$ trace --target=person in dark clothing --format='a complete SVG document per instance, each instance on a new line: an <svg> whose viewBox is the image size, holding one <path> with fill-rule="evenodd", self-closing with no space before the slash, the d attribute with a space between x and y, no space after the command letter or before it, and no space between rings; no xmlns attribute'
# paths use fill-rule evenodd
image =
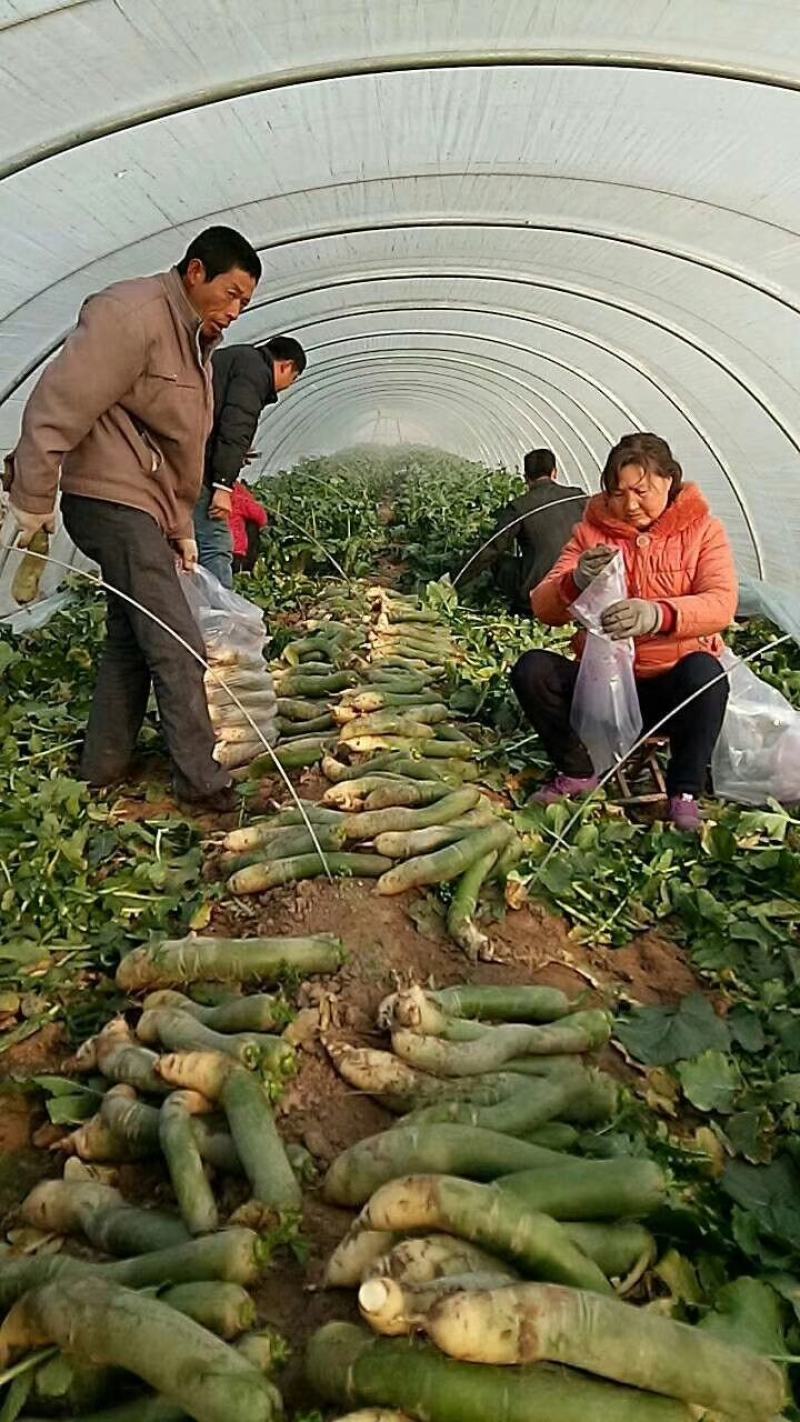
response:
<svg viewBox="0 0 800 1422"><path fill-rule="evenodd" d="M499 511L491 539L472 561L460 582L462 586L488 570L492 570L497 588L508 600L513 611L530 615L530 593L552 568L576 525L582 518L588 496L576 487L556 484L557 470L555 456L551 450L543 448L530 451L523 458L527 490Z"/></svg>
<svg viewBox="0 0 800 1422"><path fill-rule="evenodd" d="M204 484L195 510L194 523L200 563L227 588L233 585L233 547L229 522L232 505L232 488L248 458L262 411L295 383L306 367L306 356L301 344L289 336L275 336L262 345L237 345L215 352L212 363L214 402L213 425L206 449Z"/></svg>

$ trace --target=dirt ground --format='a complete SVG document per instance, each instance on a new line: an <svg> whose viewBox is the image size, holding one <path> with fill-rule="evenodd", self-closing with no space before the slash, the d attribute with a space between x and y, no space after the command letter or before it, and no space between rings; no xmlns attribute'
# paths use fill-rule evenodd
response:
<svg viewBox="0 0 800 1422"><path fill-rule="evenodd" d="M622 996L641 1002L673 1001L698 986L680 950L665 939L648 934L624 950L589 950L570 941L565 923L537 905L524 905L490 926L495 960L472 965L448 939L424 895L379 898L369 883L315 881L272 893L266 901L218 911L208 931L241 935L331 932L343 938L349 961L336 977L303 984L298 995L300 1014L292 1029L300 1056L300 1072L285 1094L280 1113L284 1135L307 1146L321 1171L348 1145L385 1127L390 1119L374 1100L353 1090L334 1072L323 1042L330 1037L377 1046L388 1045L375 1025L377 1007L382 998L398 986L414 982L442 986L468 981L484 984L544 983L610 1003ZM283 1331L295 1353L282 1382L289 1415L314 1407L303 1382L301 1364L304 1341L323 1321L355 1317L353 1296L323 1291L317 1287L325 1260L350 1223L350 1212L326 1206L312 1187L306 1194L303 1227L304 1259L282 1250L257 1291L260 1316ZM14 1078L63 1069L67 1046L57 1029L50 1029L4 1055L0 1100L0 1205L7 1225L14 1221L14 1212L37 1177L59 1171L58 1158L35 1146L47 1144L57 1133L46 1125L42 1108L14 1087ZM169 1197L156 1172L124 1170L118 1182L128 1197L163 1202ZM612 1051L603 1064L626 1075L627 1067Z"/></svg>

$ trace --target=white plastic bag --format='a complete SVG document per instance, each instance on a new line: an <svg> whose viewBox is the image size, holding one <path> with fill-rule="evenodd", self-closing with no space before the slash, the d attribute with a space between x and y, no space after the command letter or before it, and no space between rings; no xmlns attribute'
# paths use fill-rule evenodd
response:
<svg viewBox="0 0 800 1422"><path fill-rule="evenodd" d="M273 681L263 657L266 633L261 609L225 587L205 569L200 568L182 578L182 585L204 640L207 660L212 670L204 675L210 717L217 739L214 755L218 762L232 769L246 765L264 751L264 742L271 746L277 741L277 705Z"/></svg>
<svg viewBox="0 0 800 1422"><path fill-rule="evenodd" d="M800 803L800 714L777 689L760 679L747 664L726 649L721 658L722 666L729 671L730 693L722 729L712 759L712 775L715 792L719 797L755 806L771 799L787 804Z"/></svg>
<svg viewBox="0 0 800 1422"><path fill-rule="evenodd" d="M602 631L601 614L611 605L627 597L627 588L622 557L618 552L604 570L589 585L572 606L571 611L588 631L573 698L570 721L572 728L588 751L596 774L601 775L626 756L641 735L643 723L634 674L634 647L632 638L614 642Z"/></svg>

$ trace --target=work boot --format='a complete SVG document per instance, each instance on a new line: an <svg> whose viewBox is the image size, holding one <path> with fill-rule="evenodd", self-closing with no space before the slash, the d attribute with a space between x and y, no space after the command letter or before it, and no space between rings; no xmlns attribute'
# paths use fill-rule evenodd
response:
<svg viewBox="0 0 800 1422"><path fill-rule="evenodd" d="M595 775L584 777L571 777L558 772L553 780L532 796L534 803L547 804L556 803L566 798L578 798L590 793L598 788L599 778Z"/></svg>
<svg viewBox="0 0 800 1422"><path fill-rule="evenodd" d="M674 827L678 830L685 833L699 833L702 824L698 802L692 794L682 793L669 798L669 819Z"/></svg>

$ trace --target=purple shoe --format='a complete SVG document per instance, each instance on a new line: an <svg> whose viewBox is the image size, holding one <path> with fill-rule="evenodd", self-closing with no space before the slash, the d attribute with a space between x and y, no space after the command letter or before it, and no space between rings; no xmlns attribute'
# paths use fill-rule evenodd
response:
<svg viewBox="0 0 800 1422"><path fill-rule="evenodd" d="M699 833L702 824L698 802L693 795L683 793L671 797L669 803L669 818L672 824L677 830L687 833Z"/></svg>
<svg viewBox="0 0 800 1422"><path fill-rule="evenodd" d="M599 781L598 777L594 775L587 777L573 777L557 773L553 781L534 794L532 799L535 803L546 804L556 803L566 798L577 798L590 793L597 788Z"/></svg>

